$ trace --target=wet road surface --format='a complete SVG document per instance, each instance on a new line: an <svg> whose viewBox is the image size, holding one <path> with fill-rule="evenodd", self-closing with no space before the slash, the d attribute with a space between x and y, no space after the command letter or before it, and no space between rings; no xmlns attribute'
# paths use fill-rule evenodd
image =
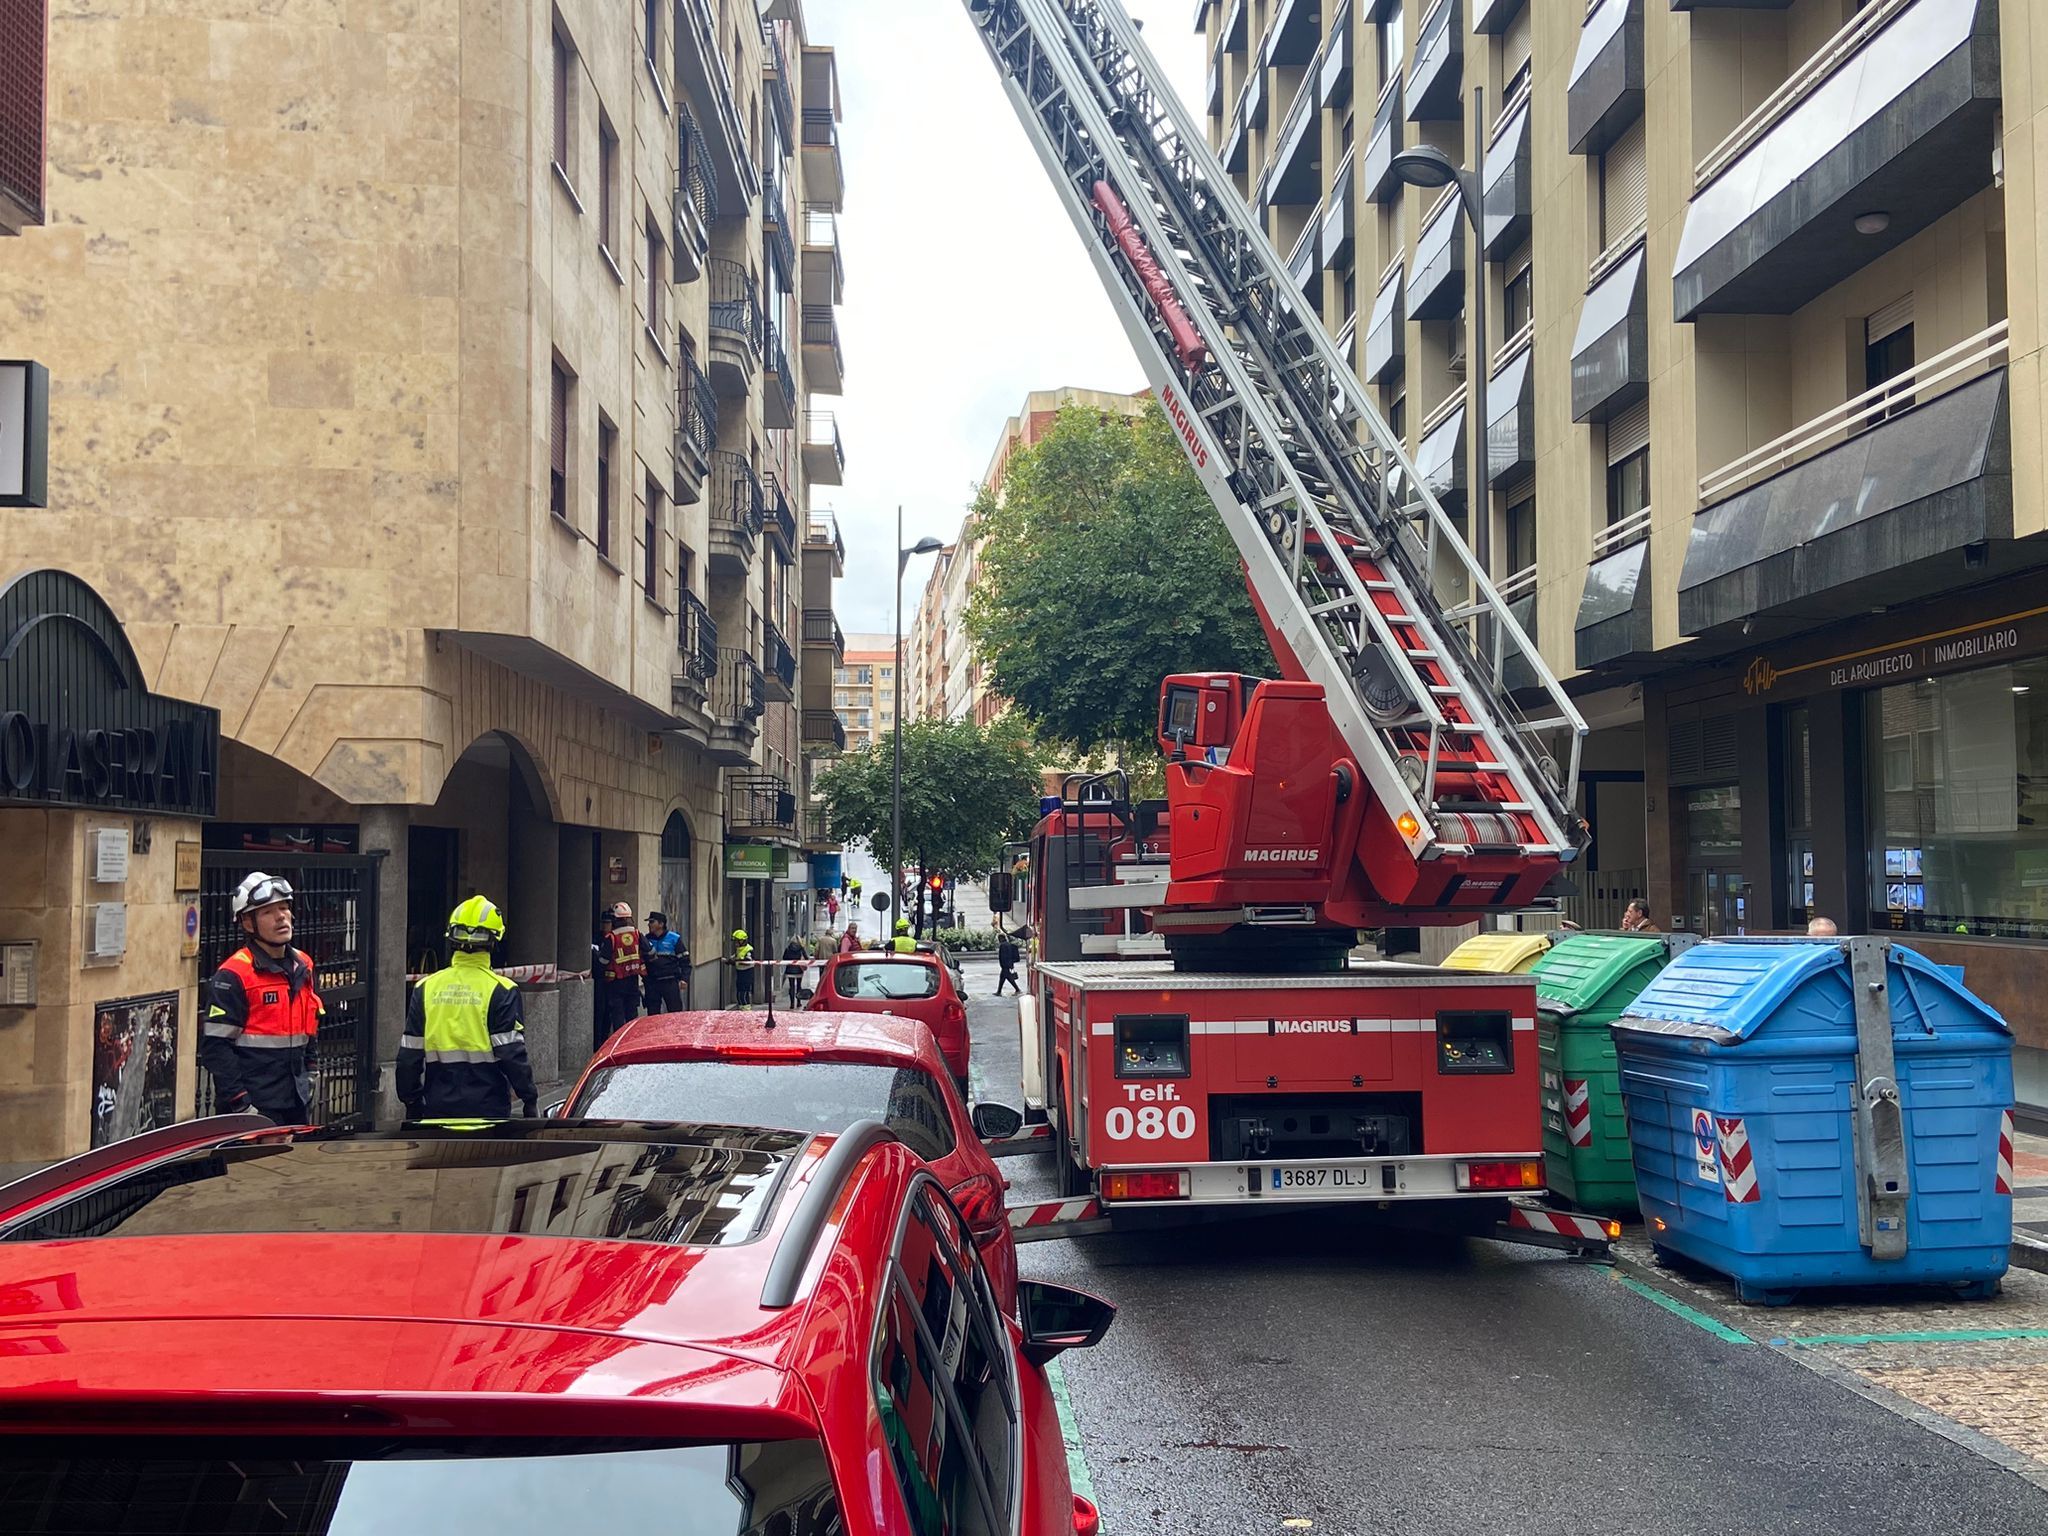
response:
<svg viewBox="0 0 2048 1536"><path fill-rule="evenodd" d="M1023 1274L1097 1290L1122 1309L1103 1345L1064 1357L1080 1456L1111 1536L1140 1532L1493 1533L1536 1536L1551 1532L2008 1533L2048 1531L2048 1489L1778 1351L1657 1305L1650 1286L1618 1270L1472 1240L1390 1238L1343 1219L1294 1214L1184 1230L1034 1243L1020 1250ZM987 1097L1016 1103L1015 1003L991 1000L994 968L969 962L977 1076ZM1012 1202L1056 1194L1044 1159L1011 1159Z"/></svg>

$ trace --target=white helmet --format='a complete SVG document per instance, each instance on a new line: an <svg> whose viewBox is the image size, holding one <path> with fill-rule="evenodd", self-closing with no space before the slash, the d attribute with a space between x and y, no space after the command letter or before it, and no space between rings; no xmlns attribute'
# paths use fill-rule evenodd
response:
<svg viewBox="0 0 2048 1536"><path fill-rule="evenodd" d="M247 875L235 891L232 902L232 916L238 918L259 908L294 899L293 889L287 880L258 871Z"/></svg>

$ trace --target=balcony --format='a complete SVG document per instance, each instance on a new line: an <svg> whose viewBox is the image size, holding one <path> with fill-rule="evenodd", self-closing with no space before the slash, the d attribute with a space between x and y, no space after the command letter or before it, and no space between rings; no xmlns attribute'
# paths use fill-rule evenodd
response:
<svg viewBox="0 0 2048 1536"><path fill-rule="evenodd" d="M1487 393L1487 467L1489 483L1496 488L1535 469L1535 394L1531 344L1525 339L1490 376Z"/></svg>
<svg viewBox="0 0 2048 1536"><path fill-rule="evenodd" d="M1314 60L1319 39L1320 0L1275 0L1263 51L1267 67L1288 68L1305 66Z"/></svg>
<svg viewBox="0 0 2048 1536"><path fill-rule="evenodd" d="M845 644L844 633L832 610L806 609L803 614L802 642L805 648L829 651L834 668L844 665Z"/></svg>
<svg viewBox="0 0 2048 1536"><path fill-rule="evenodd" d="M830 852L838 849L842 845L831 836L829 822L825 805L821 802L814 800L803 807L803 844L806 850L816 852ZM843 741L844 733L842 726L840 736Z"/></svg>
<svg viewBox="0 0 2048 1536"><path fill-rule="evenodd" d="M797 801L788 781L777 775L757 773L727 777L725 819L727 832L794 836L797 828Z"/></svg>
<svg viewBox="0 0 2048 1536"><path fill-rule="evenodd" d="M1465 242L1464 231L1466 223L1455 186L1445 190L1423 224L1415 249L1413 274L1407 285L1408 317L1417 321L1449 318L1461 312L1464 306Z"/></svg>
<svg viewBox="0 0 2048 1536"><path fill-rule="evenodd" d="M1744 644L2012 574L2048 562L2040 540L2013 540L2007 329L2001 322L1704 477L1678 588L1679 628L1687 635Z"/></svg>
<svg viewBox="0 0 2048 1536"><path fill-rule="evenodd" d="M806 751L817 754L840 753L845 751L847 740L845 728L836 711L829 709L808 709L803 712L801 724L801 740Z"/></svg>
<svg viewBox="0 0 2048 1536"><path fill-rule="evenodd" d="M721 258L709 260L710 280L708 371L715 393L726 398L744 398L758 369L763 339L764 319L757 285L751 274L737 262Z"/></svg>
<svg viewBox="0 0 2048 1536"><path fill-rule="evenodd" d="M796 558L797 538L797 525L785 488L779 476L770 470L761 476L764 505L764 525L777 556L784 564L793 564Z"/></svg>
<svg viewBox="0 0 2048 1536"><path fill-rule="evenodd" d="M786 148L796 143L796 129L791 77L775 23L764 16L760 21L762 40L762 57L764 98L780 131L780 143Z"/></svg>
<svg viewBox="0 0 2048 1536"><path fill-rule="evenodd" d="M1452 518L1461 520L1467 503L1468 472L1465 427L1467 414L1463 389L1439 406L1424 423L1415 459L1418 476Z"/></svg>
<svg viewBox="0 0 2048 1536"><path fill-rule="evenodd" d="M712 455L709 563L714 575L744 575L752 565L765 521L765 503L761 484L747 460L738 453L720 450Z"/></svg>
<svg viewBox="0 0 2048 1536"><path fill-rule="evenodd" d="M677 117L678 176L673 198L674 258L678 282L693 282L702 277L710 242L710 232L719 212L717 178L708 144L687 104L678 104Z"/></svg>
<svg viewBox="0 0 2048 1536"><path fill-rule="evenodd" d="M1325 46L1319 73L1319 101L1324 108L1339 108L1349 104L1353 91L1354 67L1353 55L1352 0L1340 0Z"/></svg>
<svg viewBox="0 0 2048 1536"><path fill-rule="evenodd" d="M836 209L843 199L844 184L842 159L838 137L840 102L836 71L836 54L829 48L805 47L801 56L804 78L802 136L802 162L807 196L824 201Z"/></svg>
<svg viewBox="0 0 2048 1536"><path fill-rule="evenodd" d="M806 203L803 211L800 282L801 301L806 306L841 304L844 296L844 269L836 233L836 211L824 203Z"/></svg>
<svg viewBox="0 0 2048 1536"><path fill-rule="evenodd" d="M1473 0L1474 15L1471 27L1475 33L1485 36L1497 36L1504 33L1516 14L1526 5L1534 4L1536 0ZM1782 4L1790 0L1778 0Z"/></svg>
<svg viewBox="0 0 2048 1536"><path fill-rule="evenodd" d="M806 414L803 444L803 465L812 484L837 486L843 483L844 455L836 420L832 413L813 410Z"/></svg>
<svg viewBox="0 0 2048 1536"><path fill-rule="evenodd" d="M711 761L722 767L749 767L766 701L765 681L758 662L746 650L720 646L712 693Z"/></svg>
<svg viewBox="0 0 2048 1536"><path fill-rule="evenodd" d="M1218 154L1226 171L1233 175L1244 175L1249 169L1249 130L1241 118L1234 117L1223 138Z"/></svg>
<svg viewBox="0 0 2048 1536"><path fill-rule="evenodd" d="M763 172L763 235L765 245L786 286L794 286L798 271L796 249L791 229L787 182L770 167Z"/></svg>
<svg viewBox="0 0 2048 1536"><path fill-rule="evenodd" d="M1317 260L1318 243L1317 238L1321 222L1320 208L1304 224L1288 255L1287 266L1296 289L1314 307L1320 307L1322 270Z"/></svg>
<svg viewBox="0 0 2048 1536"><path fill-rule="evenodd" d="M1206 76L1204 103L1206 115L1212 118L1221 118L1224 106L1224 78L1223 55L1219 51L1211 60Z"/></svg>
<svg viewBox="0 0 2048 1536"><path fill-rule="evenodd" d="M1992 184L2001 96L1998 7L1980 0L1885 0L1864 9L1701 163L1673 268L1676 317L1685 321L1704 313L1791 313Z"/></svg>
<svg viewBox="0 0 2048 1536"><path fill-rule="evenodd" d="M1531 188L1532 184L1529 98L1523 94L1520 105L1513 105L1497 122L1487 151L1482 198L1483 245L1486 258L1497 260L1506 257L1529 238L1532 218Z"/></svg>
<svg viewBox="0 0 2048 1536"><path fill-rule="evenodd" d="M770 702L787 703L794 701L797 664L795 653L777 626L765 619L762 623L763 641L763 666L765 697Z"/></svg>
<svg viewBox="0 0 2048 1536"><path fill-rule="evenodd" d="M1405 319L1402 296L1402 272L1398 259L1382 278L1374 303L1367 329L1364 353L1366 377L1369 382L1381 382L1400 371L1405 362Z"/></svg>
<svg viewBox="0 0 2048 1536"><path fill-rule="evenodd" d="M1354 188L1355 160L1347 155L1332 182L1328 195L1327 210L1322 220L1319 242L1325 270L1338 271L1351 264L1355 249L1356 215L1356 198Z"/></svg>
<svg viewBox="0 0 2048 1536"><path fill-rule="evenodd" d="M781 335L771 320L766 326L763 351L766 388L763 392L763 420L767 427L784 430L792 428L796 420L796 383Z"/></svg>
<svg viewBox="0 0 2048 1536"><path fill-rule="evenodd" d="M1268 108L1266 89L1266 71L1255 63L1250 69L1240 93L1233 117L1233 124L1249 130L1263 129L1266 125Z"/></svg>
<svg viewBox="0 0 2048 1536"><path fill-rule="evenodd" d="M1228 5L1221 32L1221 48L1227 52L1242 52L1247 48L1249 40L1248 15L1248 0L1227 0Z"/></svg>
<svg viewBox="0 0 2048 1536"><path fill-rule="evenodd" d="M829 570L832 578L839 578L844 576L845 547L835 518L830 512L814 512L806 528L805 549L830 553Z"/></svg>
<svg viewBox="0 0 2048 1536"><path fill-rule="evenodd" d="M1538 599L1536 567L1531 566L1497 583L1497 594L1506 602L1509 615L1521 629L1530 642L1528 650L1516 645L1507 646L1502 674L1503 683L1512 693L1541 686L1532 659L1540 654L1537 627Z"/></svg>
<svg viewBox="0 0 2048 1536"><path fill-rule="evenodd" d="M1275 140L1272 159L1265 177L1265 200L1271 207L1314 203L1318 198L1321 143L1320 122L1315 92L1307 78L1301 81Z"/></svg>
<svg viewBox="0 0 2048 1536"><path fill-rule="evenodd" d="M1388 82L1374 112L1372 131L1364 151L1363 168L1364 195L1369 201L1383 203L1397 196L1404 184L1392 168L1393 157L1404 147L1405 122L1401 114L1400 84L1398 76Z"/></svg>
<svg viewBox="0 0 2048 1536"><path fill-rule="evenodd" d="M1407 117L1412 122L1458 119L1461 115L1463 44L1462 0L1440 0L1424 18L1418 31L1413 59L1407 77Z"/></svg>
<svg viewBox="0 0 2048 1536"><path fill-rule="evenodd" d="M695 593L685 590L680 595L680 610L678 616L678 655L672 675L672 698L678 704L700 709L706 704L712 684L719 672L717 628L707 607Z"/></svg>
<svg viewBox="0 0 2048 1536"><path fill-rule="evenodd" d="M829 305L806 305L802 312L802 352L807 383L814 393L839 396L843 390L843 359L834 306Z"/></svg>
<svg viewBox="0 0 2048 1536"><path fill-rule="evenodd" d="M1639 667L1655 653L1649 570L1650 509L1645 510L1608 528L1596 537L1575 624L1574 661L1581 669Z"/></svg>
<svg viewBox="0 0 2048 1536"><path fill-rule="evenodd" d="M673 497L680 504L693 504L699 500L703 484L709 470L717 436L718 402L709 379L687 346L678 346L678 409L674 451L675 471Z"/></svg>
<svg viewBox="0 0 2048 1536"><path fill-rule="evenodd" d="M1573 344L1571 363L1573 421L1604 421L1642 399L1647 392L1649 360L1644 246L1638 237L1623 255L1604 255L1585 299Z"/></svg>
<svg viewBox="0 0 2048 1536"><path fill-rule="evenodd" d="M712 166L718 213L743 214L758 191L758 176L747 149L747 134L740 115L739 102L720 42L713 0L682 0L677 9L677 71L684 96L695 108L703 143Z"/></svg>
<svg viewBox="0 0 2048 1536"><path fill-rule="evenodd" d="M1570 153L1600 155L1643 113L1644 82L1642 0L1597 0L1585 18L1567 89L1567 128Z"/></svg>

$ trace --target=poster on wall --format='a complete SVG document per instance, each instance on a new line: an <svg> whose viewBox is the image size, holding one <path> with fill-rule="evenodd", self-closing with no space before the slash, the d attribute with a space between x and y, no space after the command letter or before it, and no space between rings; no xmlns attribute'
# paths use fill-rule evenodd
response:
<svg viewBox="0 0 2048 1536"><path fill-rule="evenodd" d="M176 1118L177 1026L178 1004L175 992L99 1003L95 1007L91 1146L96 1147L174 1123Z"/></svg>

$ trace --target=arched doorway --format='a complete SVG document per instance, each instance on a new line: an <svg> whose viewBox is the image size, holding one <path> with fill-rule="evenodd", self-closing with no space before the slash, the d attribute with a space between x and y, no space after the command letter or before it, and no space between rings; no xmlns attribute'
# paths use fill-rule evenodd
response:
<svg viewBox="0 0 2048 1536"><path fill-rule="evenodd" d="M660 908L667 916L670 927L682 936L683 942L695 952L699 931L694 908L694 874L693 861L694 839L686 819L680 811L673 811L668 817L661 836L659 875Z"/></svg>

